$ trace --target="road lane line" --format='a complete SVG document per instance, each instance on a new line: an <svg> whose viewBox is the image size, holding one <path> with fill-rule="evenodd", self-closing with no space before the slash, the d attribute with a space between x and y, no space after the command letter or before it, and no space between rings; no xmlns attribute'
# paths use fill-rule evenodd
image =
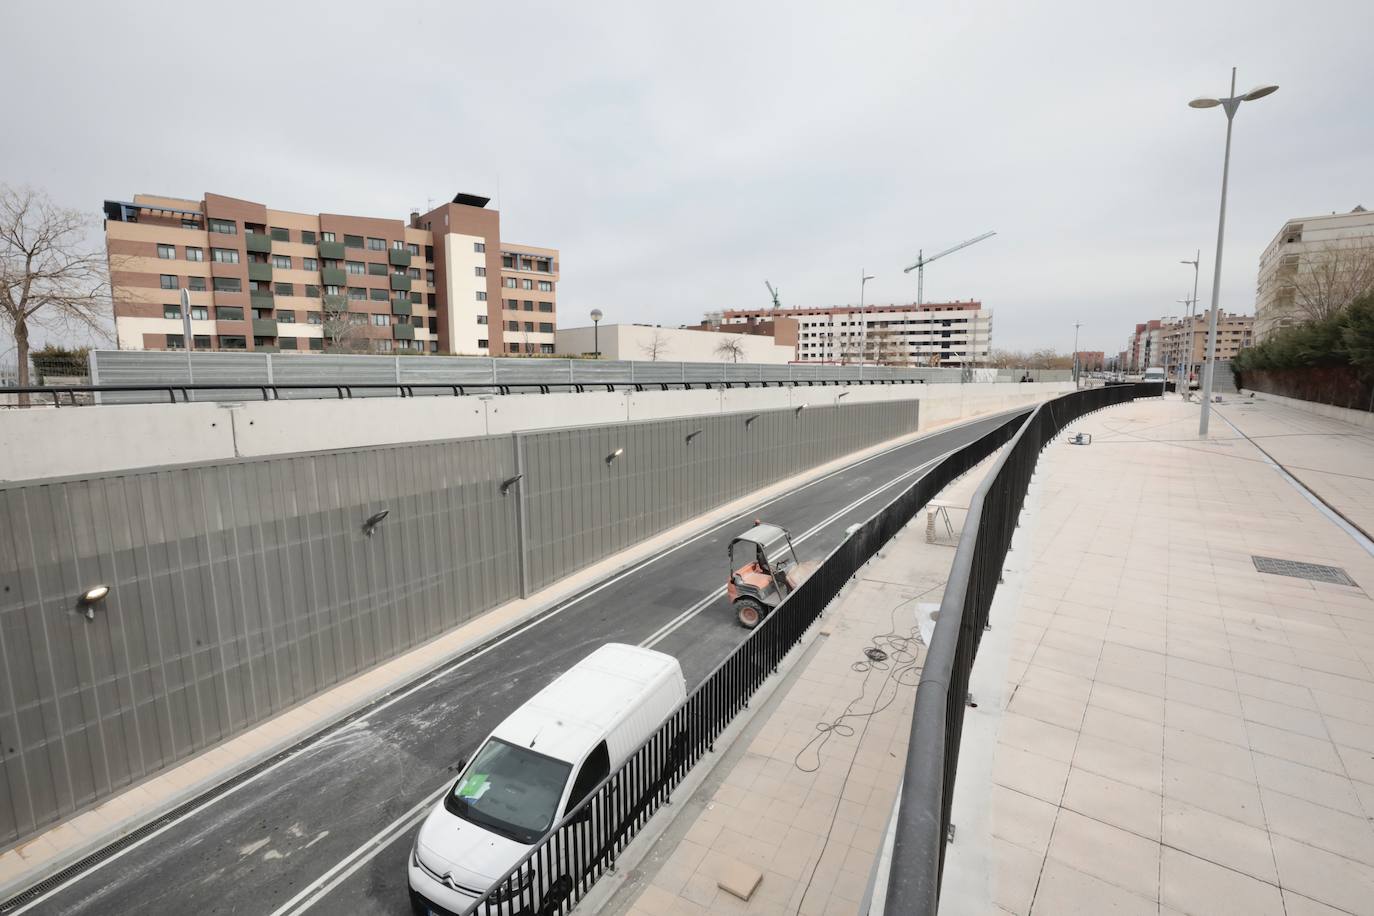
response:
<svg viewBox="0 0 1374 916"><path fill-rule="evenodd" d="M720 529L765 507L832 478L904 449L929 443L936 438L978 424L1007 419L1019 412L1025 413L1028 408L1012 408L1000 413L978 417L939 429L911 441L892 446L866 458L853 462L737 514L653 556L646 558L592 589L567 599L565 603L515 629L496 642L453 663L445 664L440 670L398 695L370 709L351 724L363 721L422 688L470 663L489 651L531 628L548 620L623 578ZM10 916L20 916L74 884L86 878L219 802L232 796L295 759L314 745L308 736L297 749L239 783L193 807L169 822L53 887L43 894L12 912Z"/></svg>

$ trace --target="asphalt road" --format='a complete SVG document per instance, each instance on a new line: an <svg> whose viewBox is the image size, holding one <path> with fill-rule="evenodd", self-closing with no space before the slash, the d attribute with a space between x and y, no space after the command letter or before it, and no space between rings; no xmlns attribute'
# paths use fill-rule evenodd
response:
<svg viewBox="0 0 1374 916"><path fill-rule="evenodd" d="M727 541L757 514L751 511L636 567L589 596L571 601L491 647L476 652L339 730L326 734L235 790L211 801L150 838L74 878L16 913L111 914L376 914L408 914L405 862L419 822L459 765L500 720L556 676L605 641L647 643L680 659L690 690L746 636L723 597L710 598L725 583ZM846 526L863 520L892 498L916 467L991 430L1006 414L921 438L778 498L756 513L791 530L802 561L820 559L843 539Z"/></svg>

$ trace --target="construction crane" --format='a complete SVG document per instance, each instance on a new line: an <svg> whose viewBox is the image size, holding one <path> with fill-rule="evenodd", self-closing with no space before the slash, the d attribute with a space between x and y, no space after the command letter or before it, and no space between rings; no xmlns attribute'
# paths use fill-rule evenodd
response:
<svg viewBox="0 0 1374 916"><path fill-rule="evenodd" d="M779 292L772 286L770 281L765 280L765 284L772 298L773 308L776 312L780 307L779 296Z"/></svg>
<svg viewBox="0 0 1374 916"><path fill-rule="evenodd" d="M974 238L967 240L927 258L923 254L923 250L919 250L916 262L904 269L904 273L910 273L913 269L918 271L918 290L917 305L921 304L923 300L923 273L925 265L937 259L996 235L994 230Z"/></svg>

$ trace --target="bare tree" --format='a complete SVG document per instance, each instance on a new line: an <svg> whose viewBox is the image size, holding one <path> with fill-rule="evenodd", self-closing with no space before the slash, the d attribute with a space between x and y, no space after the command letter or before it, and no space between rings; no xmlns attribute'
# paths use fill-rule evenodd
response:
<svg viewBox="0 0 1374 916"><path fill-rule="evenodd" d="M81 211L57 207L44 193L29 188L15 189L0 184L0 318L13 338L16 351L19 387L29 385L29 357L32 330L36 328L72 333L83 332L107 339L110 311L109 288L109 263L98 250L87 250L84 235L92 223Z"/></svg>
<svg viewBox="0 0 1374 916"><path fill-rule="evenodd" d="M640 345L641 352L651 361L657 361L666 354L669 344L668 339L659 329L655 329L649 341Z"/></svg>
<svg viewBox="0 0 1374 916"><path fill-rule="evenodd" d="M714 347L714 353L723 362L728 360L733 363L738 363L745 355L745 349L743 345L742 336L725 337Z"/></svg>
<svg viewBox="0 0 1374 916"><path fill-rule="evenodd" d="M1323 320L1334 316L1360 297L1374 290L1374 247L1373 240L1341 242L1301 254L1291 276L1293 315L1301 321Z"/></svg>
<svg viewBox="0 0 1374 916"><path fill-rule="evenodd" d="M322 291L321 297L322 315L322 327L326 343L325 348L328 352L347 353L365 352L369 347L363 333L365 328L358 318L366 320L366 316L351 312L348 306L348 299L342 294L327 294Z"/></svg>

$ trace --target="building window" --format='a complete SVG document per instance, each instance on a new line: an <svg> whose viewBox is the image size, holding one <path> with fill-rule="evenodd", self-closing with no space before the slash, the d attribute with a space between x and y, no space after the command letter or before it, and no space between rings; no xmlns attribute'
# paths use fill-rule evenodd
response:
<svg viewBox="0 0 1374 916"><path fill-rule="evenodd" d="M503 278L503 287L513 289L517 287L517 282L515 278Z"/></svg>
<svg viewBox="0 0 1374 916"><path fill-rule="evenodd" d="M509 343L507 346L508 352L518 353L520 348L518 343Z"/></svg>
<svg viewBox="0 0 1374 916"><path fill-rule="evenodd" d="M377 326L389 326L391 322L390 320L391 316L386 314L374 314L372 317L373 324Z"/></svg>
<svg viewBox="0 0 1374 916"><path fill-rule="evenodd" d="M320 288L316 285L308 285L305 286L305 296L311 298L319 298L320 294Z"/></svg>
<svg viewBox="0 0 1374 916"><path fill-rule="evenodd" d="M535 329L535 322L524 322L524 332L533 332Z"/></svg>
<svg viewBox="0 0 1374 916"><path fill-rule="evenodd" d="M347 292L348 298L352 300L362 300L366 298L366 292L364 288L348 287Z"/></svg>
<svg viewBox="0 0 1374 916"><path fill-rule="evenodd" d="M544 343L540 345L540 352L544 354L555 354L555 348L554 344Z"/></svg>
<svg viewBox="0 0 1374 916"><path fill-rule="evenodd" d="M240 307L234 307L220 306L215 308L215 316L217 321L243 321L243 309Z"/></svg>
<svg viewBox="0 0 1374 916"><path fill-rule="evenodd" d="M346 248L361 249L363 248L363 237L361 236L345 234L344 239L344 244Z"/></svg>
<svg viewBox="0 0 1374 916"><path fill-rule="evenodd" d="M183 335L177 334L168 334L166 337L166 349L184 349L185 345L185 340Z"/></svg>
<svg viewBox="0 0 1374 916"><path fill-rule="evenodd" d="M515 332L519 330L519 321L507 321L507 329L510 331Z"/></svg>
<svg viewBox="0 0 1374 916"><path fill-rule="evenodd" d="M553 312L553 303L549 302L541 301L539 303L539 311L549 313Z"/></svg>
<svg viewBox="0 0 1374 916"><path fill-rule="evenodd" d="M334 232L327 231L321 233L321 241L333 242L337 240Z"/></svg>
<svg viewBox="0 0 1374 916"><path fill-rule="evenodd" d="M321 312L306 312L306 323L310 325L321 325L323 316Z"/></svg>
<svg viewBox="0 0 1374 916"><path fill-rule="evenodd" d="M375 262L368 262L367 269L368 274L375 276L387 276L389 272L386 264Z"/></svg>
<svg viewBox="0 0 1374 916"><path fill-rule="evenodd" d="M502 254L502 267L507 268L514 269L515 265L515 258L511 255Z"/></svg>
<svg viewBox="0 0 1374 916"><path fill-rule="evenodd" d="M477 324L482 325L488 325L488 316L486 315L480 314L476 316L476 320Z"/></svg>
<svg viewBox="0 0 1374 916"><path fill-rule="evenodd" d="M191 291L206 291L205 277L188 277L188 289Z"/></svg>
<svg viewBox="0 0 1374 916"><path fill-rule="evenodd" d="M193 341L194 349L199 350L207 350L211 348L211 337L208 335L193 335Z"/></svg>
<svg viewBox="0 0 1374 916"><path fill-rule="evenodd" d="M405 242L398 240L393 240L390 247L394 250L405 250Z"/></svg>
<svg viewBox="0 0 1374 916"><path fill-rule="evenodd" d="M274 268L285 269L292 269L292 262L290 257L286 255L272 255L272 263Z"/></svg>
<svg viewBox="0 0 1374 916"><path fill-rule="evenodd" d="M163 259L176 259L176 250L174 245L164 244L160 244L156 245L158 258Z"/></svg>
<svg viewBox="0 0 1374 916"><path fill-rule="evenodd" d="M363 275L366 271L366 267L363 262L347 261L345 264L345 268L348 274L353 275Z"/></svg>
<svg viewBox="0 0 1374 916"><path fill-rule="evenodd" d="M297 350L297 338L293 337L282 337L278 339L279 348L283 350Z"/></svg>
<svg viewBox="0 0 1374 916"><path fill-rule="evenodd" d="M184 217L181 220L181 227L184 229L199 230L200 226L197 219Z"/></svg>
<svg viewBox="0 0 1374 916"><path fill-rule="evenodd" d="M485 267L477 266L479 267L475 267L475 275L479 277L485 277L487 274Z"/></svg>
<svg viewBox="0 0 1374 916"><path fill-rule="evenodd" d="M434 270L427 269L425 272L426 277L426 281L432 285L435 281L435 274Z"/></svg>
<svg viewBox="0 0 1374 916"><path fill-rule="evenodd" d="M179 319L182 317L181 313L181 309L179 305L171 304L164 304L164 319Z"/></svg>
<svg viewBox="0 0 1374 916"><path fill-rule="evenodd" d="M523 309L526 311L533 311L534 307L533 301L529 300L523 300Z"/></svg>
<svg viewBox="0 0 1374 916"><path fill-rule="evenodd" d="M543 322L538 325L541 333L554 333L554 327L553 323Z"/></svg>
<svg viewBox="0 0 1374 916"><path fill-rule="evenodd" d="M308 230L302 230L300 234L301 236L301 242L304 244L316 244L316 233Z"/></svg>
<svg viewBox="0 0 1374 916"><path fill-rule="evenodd" d="M216 219L208 219L208 228L210 232L231 235L237 235L237 227L235 221Z"/></svg>
<svg viewBox="0 0 1374 916"><path fill-rule="evenodd" d="M204 252L202 248L189 246L185 248L186 260L194 262L204 262Z"/></svg>
<svg viewBox="0 0 1374 916"><path fill-rule="evenodd" d="M208 307L202 306L193 306L191 308L191 318L194 320L208 320L209 316L208 311Z"/></svg>
<svg viewBox="0 0 1374 916"><path fill-rule="evenodd" d="M409 300L414 304L421 304L423 300L420 292L412 290L409 294Z"/></svg>
<svg viewBox="0 0 1374 916"><path fill-rule="evenodd" d="M272 284L275 295L282 296L294 296L294 284L282 282Z"/></svg>
<svg viewBox="0 0 1374 916"><path fill-rule="evenodd" d="M311 258L302 258L302 269L309 271L315 271L319 269L317 259Z"/></svg>
<svg viewBox="0 0 1374 916"><path fill-rule="evenodd" d="M432 245L426 245L424 249L425 253L425 261L434 262L434 249Z"/></svg>
<svg viewBox="0 0 1374 916"><path fill-rule="evenodd" d="M484 291L476 291L475 295L477 301L487 301L487 293Z"/></svg>
<svg viewBox="0 0 1374 916"><path fill-rule="evenodd" d="M273 310L270 308L253 308L251 312L253 319L271 319L273 316Z"/></svg>
<svg viewBox="0 0 1374 916"><path fill-rule="evenodd" d="M486 249L485 243L481 242L474 242L473 247L475 253L485 253Z"/></svg>
<svg viewBox="0 0 1374 916"><path fill-rule="evenodd" d="M160 275L160 288L169 290L177 288L177 275Z"/></svg>
<svg viewBox="0 0 1374 916"><path fill-rule="evenodd" d="M309 349L313 351L323 351L324 347L322 338L309 338Z"/></svg>
<svg viewBox="0 0 1374 916"><path fill-rule="evenodd" d="M283 227L270 227L270 236L275 241L289 242L290 238L288 229Z"/></svg>
<svg viewBox="0 0 1374 916"><path fill-rule="evenodd" d="M478 339L477 345L479 349L489 349L489 343L488 339Z"/></svg>
<svg viewBox="0 0 1374 916"><path fill-rule="evenodd" d="M419 268L413 267L408 268L407 274L411 279L416 280L420 279L421 274Z"/></svg>
<svg viewBox="0 0 1374 916"><path fill-rule="evenodd" d="M239 252L234 249L212 248L211 251L213 261L221 263L239 263Z"/></svg>
<svg viewBox="0 0 1374 916"><path fill-rule="evenodd" d="M331 296L341 295L341 288L335 285L325 285L325 294Z"/></svg>
<svg viewBox="0 0 1374 916"><path fill-rule="evenodd" d="M384 353L391 352L393 343L389 338L376 341L378 351Z"/></svg>
<svg viewBox="0 0 1374 916"><path fill-rule="evenodd" d="M276 342L276 338L267 336L255 336L254 339L255 348L258 349L275 346Z"/></svg>
<svg viewBox="0 0 1374 916"><path fill-rule="evenodd" d="M389 296L389 292L387 289L377 288L371 288L369 291L369 298L373 301L379 301L384 302L388 300Z"/></svg>
<svg viewBox="0 0 1374 916"><path fill-rule="evenodd" d="M385 239L368 237L367 242L367 246L369 250L380 251L386 250L386 244Z"/></svg>
<svg viewBox="0 0 1374 916"><path fill-rule="evenodd" d="M527 290L533 289L533 281L527 278L521 280L521 288Z"/></svg>
<svg viewBox="0 0 1374 916"><path fill-rule="evenodd" d="M552 292L554 288L553 282L545 280L541 280L537 282L539 291Z"/></svg>
<svg viewBox="0 0 1374 916"><path fill-rule="evenodd" d="M412 257L418 257L420 253L419 245L415 243L407 243L406 249Z"/></svg>

